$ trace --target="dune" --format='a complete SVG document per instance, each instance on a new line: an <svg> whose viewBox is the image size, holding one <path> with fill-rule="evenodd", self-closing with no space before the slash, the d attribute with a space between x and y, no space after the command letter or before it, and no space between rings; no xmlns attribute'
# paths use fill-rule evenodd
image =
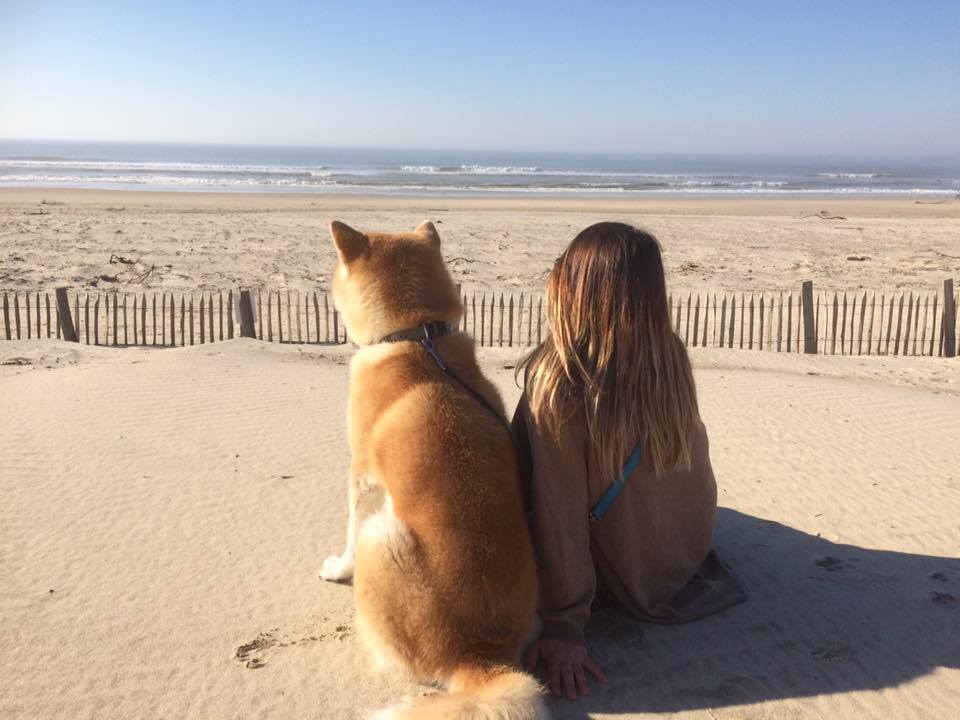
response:
<svg viewBox="0 0 960 720"><path fill-rule="evenodd" d="M322 558L340 548L345 527L345 479L349 460L345 432L349 347L300 348L239 340L176 350L114 349L25 341L0 344L0 608L5 638L0 648L0 718L354 718L408 694L429 691L396 674L375 674L353 629L351 589L318 579ZM555 717L822 718L954 717L960 700L960 479L955 445L960 434L960 365L954 359L817 357L700 349L692 353L720 491L717 547L749 592L748 602L707 620L680 627L645 626L608 611L595 614L590 630L593 653L612 681L585 701L549 701ZM516 401L515 351L486 349L480 358L510 405Z"/></svg>

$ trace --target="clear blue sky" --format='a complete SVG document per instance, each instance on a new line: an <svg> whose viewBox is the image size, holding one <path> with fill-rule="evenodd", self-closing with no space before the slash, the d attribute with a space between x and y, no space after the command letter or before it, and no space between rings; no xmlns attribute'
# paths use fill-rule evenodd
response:
<svg viewBox="0 0 960 720"><path fill-rule="evenodd" d="M361 2L185 2L0 0L0 137L248 143L335 146L529 150L756 153L960 154L960 0L741 2Z"/></svg>

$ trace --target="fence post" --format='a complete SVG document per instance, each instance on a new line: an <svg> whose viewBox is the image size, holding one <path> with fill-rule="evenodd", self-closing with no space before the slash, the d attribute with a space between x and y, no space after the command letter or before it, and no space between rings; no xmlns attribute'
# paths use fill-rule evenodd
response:
<svg viewBox="0 0 960 720"><path fill-rule="evenodd" d="M241 337L255 338L254 319L250 290L241 290L240 295L239 307L240 313Z"/></svg>
<svg viewBox="0 0 960 720"><path fill-rule="evenodd" d="M943 320L942 322L944 342L943 357L955 357L956 353L956 337L955 333L956 311L956 307L954 301L953 290L954 284L953 279L945 279L944 284Z"/></svg>
<svg viewBox="0 0 960 720"><path fill-rule="evenodd" d="M72 318L67 288L56 288L56 296L59 313L59 322L63 339L69 342L78 342L78 340Z"/></svg>
<svg viewBox="0 0 960 720"><path fill-rule="evenodd" d="M802 294L804 337L804 354L817 354L817 331L814 318L813 297L813 281L806 281L802 283Z"/></svg>

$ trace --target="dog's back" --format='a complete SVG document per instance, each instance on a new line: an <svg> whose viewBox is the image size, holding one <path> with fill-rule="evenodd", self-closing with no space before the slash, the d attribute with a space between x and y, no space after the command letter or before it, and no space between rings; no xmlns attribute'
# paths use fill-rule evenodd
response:
<svg viewBox="0 0 960 720"><path fill-rule="evenodd" d="M503 405L494 387L483 377L476 363L472 339L457 332L435 339L437 353L454 374L495 409L500 418L443 370L418 341L377 342L388 335L434 322L456 323L461 311L458 296L441 257L437 232L430 223L403 235L364 235L336 222L331 227L341 260L334 279L334 295L351 336L362 345L352 364L350 425L355 474L385 488L385 506L359 529L354 577L359 627L368 645L381 657L400 663L421 680L447 683L452 695L422 698L416 706L394 706L383 717L479 717L529 718L543 716L535 681L514 669L536 622L536 575L531 545L525 525L514 450L503 420Z"/></svg>

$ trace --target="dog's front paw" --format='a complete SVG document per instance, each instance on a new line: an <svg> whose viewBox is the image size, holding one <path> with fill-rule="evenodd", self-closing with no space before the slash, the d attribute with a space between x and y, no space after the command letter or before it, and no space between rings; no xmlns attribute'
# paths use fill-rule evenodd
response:
<svg viewBox="0 0 960 720"><path fill-rule="evenodd" d="M341 556L334 555L327 558L324 562L320 575L323 580L334 582L344 582L352 578L354 567L354 558L352 553L346 553Z"/></svg>

